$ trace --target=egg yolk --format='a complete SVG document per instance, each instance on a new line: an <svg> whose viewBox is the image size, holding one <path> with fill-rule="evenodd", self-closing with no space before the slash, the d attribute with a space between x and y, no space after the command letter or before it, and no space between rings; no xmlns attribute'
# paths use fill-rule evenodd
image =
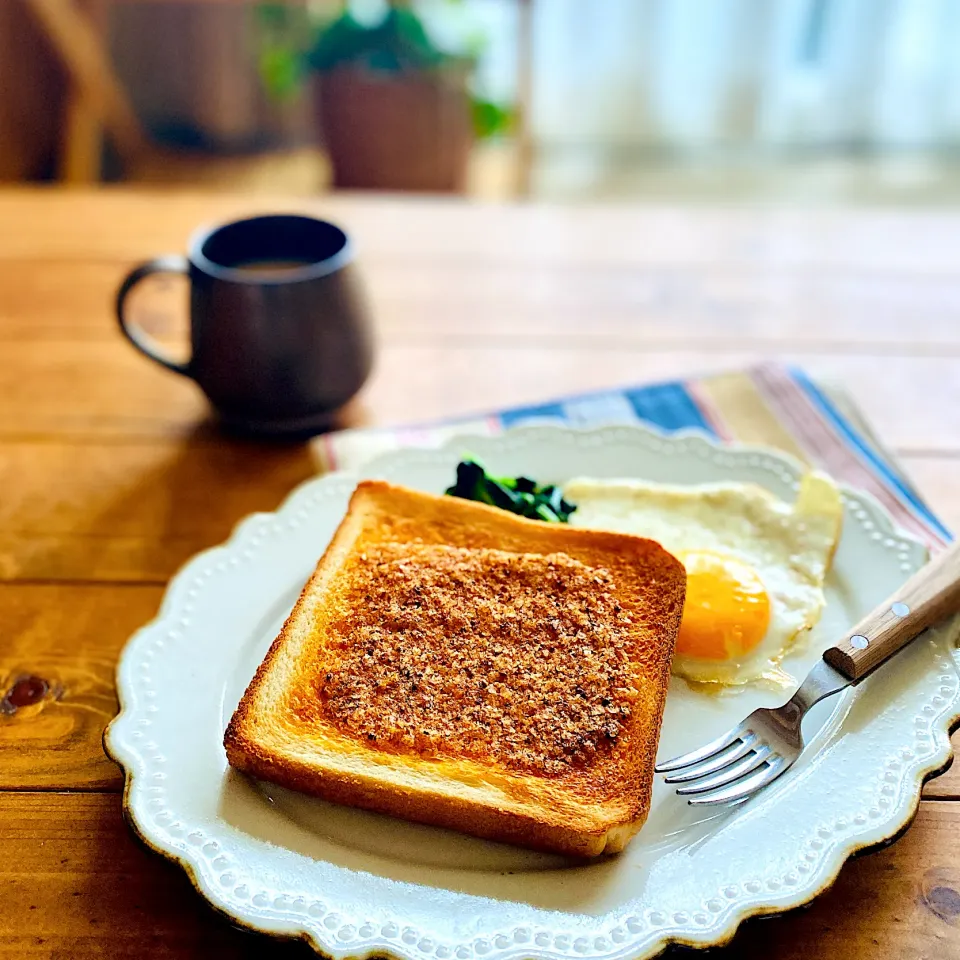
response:
<svg viewBox="0 0 960 960"><path fill-rule="evenodd" d="M721 661L736 659L756 647L764 637L770 621L770 601L758 574L749 566L734 558L709 551L688 551L678 555L687 572L686 597L676 649L676 653L703 660Z"/></svg>

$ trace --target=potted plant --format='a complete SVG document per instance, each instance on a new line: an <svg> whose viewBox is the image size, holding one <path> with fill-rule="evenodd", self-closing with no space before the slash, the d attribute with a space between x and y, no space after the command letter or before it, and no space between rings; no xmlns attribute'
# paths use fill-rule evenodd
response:
<svg viewBox="0 0 960 960"><path fill-rule="evenodd" d="M307 76L314 81L319 125L333 169L335 187L452 192L464 188L470 149L476 136L491 136L509 127L510 111L472 94L470 87L478 50L451 51L437 46L420 17L408 4L397 1L388 5L381 19L372 23L360 22L345 3L334 18L316 27L306 26L305 12L270 4L261 9L268 36L261 58L261 70L271 90L280 94L296 89Z"/></svg>

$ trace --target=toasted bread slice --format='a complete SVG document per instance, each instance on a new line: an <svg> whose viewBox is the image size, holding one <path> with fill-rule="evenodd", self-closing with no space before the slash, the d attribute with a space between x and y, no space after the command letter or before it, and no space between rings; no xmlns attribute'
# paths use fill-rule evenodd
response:
<svg viewBox="0 0 960 960"><path fill-rule="evenodd" d="M685 572L678 561L649 539L526 520L489 506L370 481L358 485L343 521L233 715L223 740L231 766L260 778L339 802L514 844L583 857L619 851L642 824L649 809L656 749L685 589Z"/></svg>

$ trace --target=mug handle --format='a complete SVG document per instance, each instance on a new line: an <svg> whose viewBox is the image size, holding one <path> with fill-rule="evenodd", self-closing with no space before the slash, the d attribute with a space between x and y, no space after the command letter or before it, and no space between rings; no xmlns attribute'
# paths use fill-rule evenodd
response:
<svg viewBox="0 0 960 960"><path fill-rule="evenodd" d="M134 347L150 359L172 371L186 376L190 376L190 361L179 363L157 349L151 339L136 325L129 323L125 315L125 302L129 294L138 283L150 275L161 273L189 274L189 265L186 259L178 255L165 255L139 265L128 274L119 288L116 299L116 312L121 331Z"/></svg>

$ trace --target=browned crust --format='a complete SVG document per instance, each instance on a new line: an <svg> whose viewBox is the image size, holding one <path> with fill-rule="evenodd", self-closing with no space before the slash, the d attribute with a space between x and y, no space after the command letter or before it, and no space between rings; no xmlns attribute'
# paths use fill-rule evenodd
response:
<svg viewBox="0 0 960 960"><path fill-rule="evenodd" d="M523 814L456 796L432 794L368 777L345 778L329 776L309 765L293 759L274 756L241 736L227 743L227 754L232 766L250 775L334 802L395 816L407 820L451 829L482 838L570 856L592 857L622 849L622 843L614 848L610 845L609 827L590 833L578 828L546 822L533 811ZM623 843L640 827L640 823L624 837Z"/></svg>
<svg viewBox="0 0 960 960"><path fill-rule="evenodd" d="M620 849L647 817L653 780L653 770L673 652L683 604L686 577L681 564L656 544L640 538L525 520L486 505L421 493L374 480L359 484L335 536L256 673L229 724L223 740L230 764L250 774L335 801L520 845L587 857ZM283 697L308 696L305 667L282 662L308 624L323 633L323 597L351 550L380 542L415 542L540 554L564 553L590 566L603 567L614 577L620 603L635 615L635 664L643 696L620 743L599 761L558 778L545 778L463 760L393 758L396 766L420 771L426 768L448 787L461 777L490 783L489 795L478 796L475 790L450 791L388 780L382 775L384 754L328 727L314 737L317 751L307 762L282 751L272 734L278 721L289 731L289 712L264 692L276 670L283 683ZM323 758L331 750L356 762L350 772L332 770ZM296 735L310 739L312 730L302 729Z"/></svg>

